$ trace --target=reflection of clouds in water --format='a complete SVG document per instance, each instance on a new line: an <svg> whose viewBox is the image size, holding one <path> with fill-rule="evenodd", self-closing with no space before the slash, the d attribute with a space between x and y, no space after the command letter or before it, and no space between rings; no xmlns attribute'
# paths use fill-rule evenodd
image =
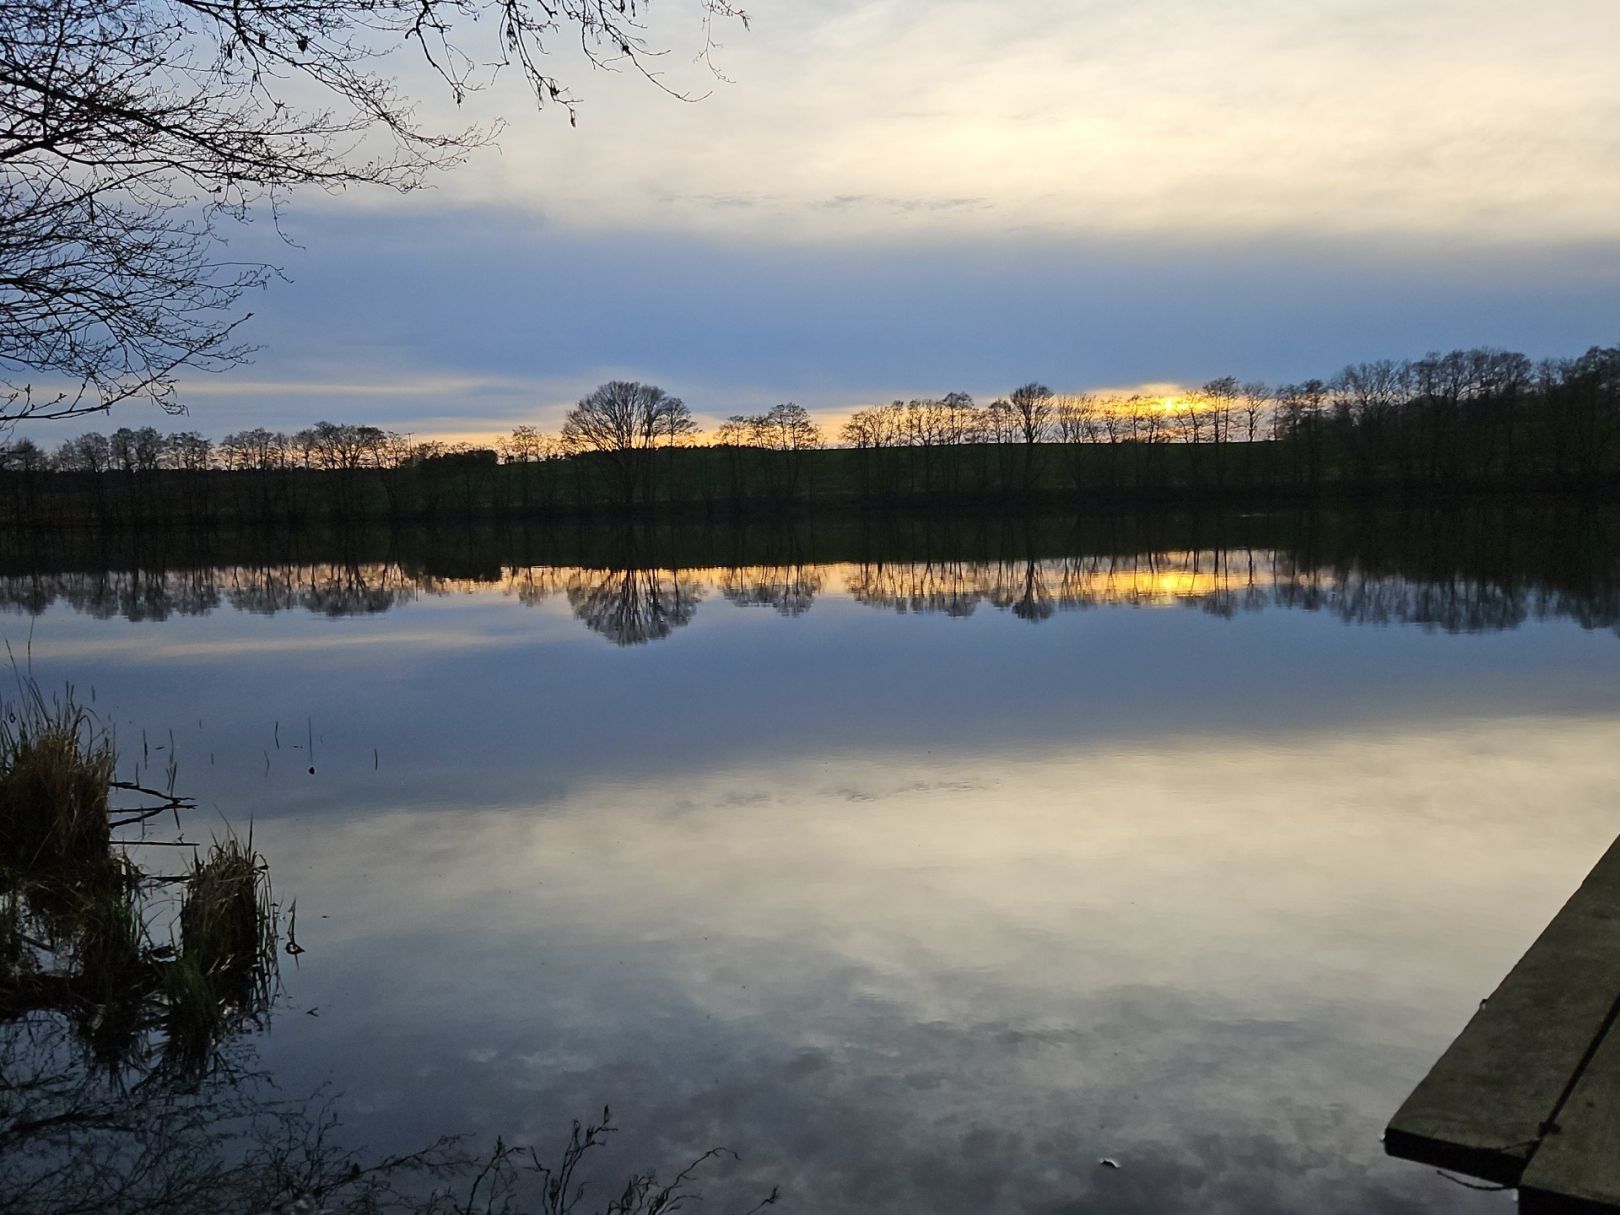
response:
<svg viewBox="0 0 1620 1215"><path fill-rule="evenodd" d="M694 1051L655 1033L633 1054L607 1052L569 1072L557 1057L506 1058L468 1083L435 1073L455 1103L487 1100L489 1085L518 1074L545 1094L547 1108L587 1108L610 1089L635 1155L671 1161L709 1142L732 1144L744 1158L722 1191L740 1197L782 1184L789 1209L824 1211L1066 1210L1292 1212L1328 1209L1387 1211L1496 1209L1428 1173L1379 1158L1377 1113L1400 1080L1384 1070L1367 1080L1364 1058L1401 1027L1389 1018L1365 1027L1280 1025L1221 1019L1225 1010L1163 990L1105 992L1076 999L1065 1010L1076 1024L1059 1029L1006 1022L918 1023L892 1008L863 1004L833 981L824 1008L807 1009L834 1035L839 1011L859 1016L859 1034L849 1041L794 1046L804 1014L784 1024L750 1021ZM1097 1167L1104 1155L1123 1161L1117 1173Z"/></svg>
<svg viewBox="0 0 1620 1215"><path fill-rule="evenodd" d="M133 637L85 637L31 642L29 648L33 658L72 661L90 659L147 662L215 661L234 658L318 656L323 664L350 659L363 666L372 660L366 652L378 648L408 648L419 653L484 649L508 646L510 637L479 633L410 631L373 634L308 635L281 637L255 636L167 641Z"/></svg>
<svg viewBox="0 0 1620 1215"><path fill-rule="evenodd" d="M557 1114L612 1101L640 1158L672 1159L716 1142L741 1150L740 1191L783 1180L798 1210L1488 1210L1493 1202L1379 1155L1381 1123L1613 837L1620 725L1506 722L1468 730L1316 736L1291 745L1170 745L1122 755L947 758L920 768L914 755L825 756L686 779L579 786L562 804L428 816L403 811L333 826L314 839L290 824L267 825L267 847L299 884L300 907L331 906L333 921L314 920L297 998L323 1006L319 1048L381 1121L408 1117L414 1093L431 1088L438 1118L454 1113L481 1127L542 1134ZM1095 1167L1103 1154L1126 1163L1117 1173ZM400 1081L400 1051L420 1064Z"/></svg>

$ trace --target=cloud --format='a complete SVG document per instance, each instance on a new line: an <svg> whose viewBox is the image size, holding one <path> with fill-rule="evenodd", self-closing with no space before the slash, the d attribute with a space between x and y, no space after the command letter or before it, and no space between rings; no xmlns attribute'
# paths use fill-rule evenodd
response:
<svg viewBox="0 0 1620 1215"><path fill-rule="evenodd" d="M532 391L536 385L530 381L489 377L463 377L439 375L404 378L379 378L350 382L284 379L200 378L188 383L188 395L200 398L229 398L273 395L279 397L376 397L393 398L441 396L448 393L468 395L493 395L514 391Z"/></svg>
<svg viewBox="0 0 1620 1215"><path fill-rule="evenodd" d="M1620 232L1620 94L1613 89L1610 50L1620 36L1620 10L1606 0L1555 0L1533 7L1505 0L1440 0L1418 7L1379 0L1334 0L1306 6L1274 0L1212 5L1172 0L1054 6L1023 0L997 6L879 0L757 11L751 33L730 36L721 60L729 79L698 105L680 105L627 79L584 78L582 131L565 134L546 123L510 127L503 150L443 183L446 200L515 207L572 229L677 230L767 240L841 241L1024 231L1052 236L1405 235L1459 243L1606 238ZM665 63L673 86L701 91L714 83L680 56L685 30L673 23L655 29L677 49ZM503 88L483 103L510 106L513 94Z"/></svg>
<svg viewBox="0 0 1620 1215"><path fill-rule="evenodd" d="M295 430L325 416L434 437L475 438L529 422L555 431L572 401L609 377L651 380L684 397L706 423L793 399L834 425L860 404L961 390L985 399L1034 377L1063 392L1156 381L1196 384L1224 374L1279 381L1330 374L1349 361L1485 343L1555 356L1614 341L1620 291L1620 101L1607 51L1620 39L1620 7L1607 0L1433 0L1417 7L1370 0L1004 4L818 0L758 9L751 33L722 32L724 84L690 61L699 34L689 8L653 5L651 41L672 48L657 64L671 87L714 95L688 106L625 74L594 73L560 53L556 70L584 99L577 132L554 112L535 119L515 78L455 112L430 75L399 59L404 85L449 127L503 113L512 119L503 144L422 192L301 196L288 221L299 250L262 226L233 235L233 255L282 263L292 281L270 292L245 333L264 348L260 370L184 382L196 416L176 422L127 409L116 424L195 427L215 436L255 424ZM24 431L54 445L61 427Z"/></svg>

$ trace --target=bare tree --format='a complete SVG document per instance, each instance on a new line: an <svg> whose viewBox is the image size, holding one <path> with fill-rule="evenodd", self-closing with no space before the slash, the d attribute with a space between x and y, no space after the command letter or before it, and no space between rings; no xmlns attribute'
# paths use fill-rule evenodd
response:
<svg viewBox="0 0 1620 1215"><path fill-rule="evenodd" d="M1039 471L1036 445L1048 438L1055 409L1053 391L1044 385L1032 382L1021 386L1012 392L1008 400L1017 421L1018 430L1024 445L1023 472L1023 489L1026 494L1033 490Z"/></svg>
<svg viewBox="0 0 1620 1215"><path fill-rule="evenodd" d="M500 451L505 462L522 464L535 463L548 459L555 453L555 441L536 427L529 425L521 425L514 428L510 436L500 441Z"/></svg>
<svg viewBox="0 0 1620 1215"><path fill-rule="evenodd" d="M294 436L293 441L301 451L306 467L332 474L335 489L334 506L340 518L358 518L363 512L365 493L364 471L381 467L387 445L387 435L378 427L321 421Z"/></svg>
<svg viewBox="0 0 1620 1215"><path fill-rule="evenodd" d="M504 463L517 466L512 472L518 480L521 506L526 512L534 506L533 490L536 470L532 467L550 459L558 453L558 446L555 440L532 425L520 425L515 427L510 436L500 441L499 450Z"/></svg>
<svg viewBox="0 0 1620 1215"><path fill-rule="evenodd" d="M1395 420L1407 395L1411 369L1407 364L1385 359L1346 366L1331 382L1336 424L1353 437L1353 448L1359 474L1365 483L1375 478L1380 457L1389 443Z"/></svg>
<svg viewBox="0 0 1620 1215"><path fill-rule="evenodd" d="M56 457L56 465L60 470L98 475L107 471L111 463L110 445L105 435L92 432L64 442Z"/></svg>
<svg viewBox="0 0 1620 1215"><path fill-rule="evenodd" d="M1270 386L1260 381L1250 381L1241 385L1241 409L1244 422L1246 442L1253 443L1260 441L1263 431L1263 421L1267 412L1275 405L1275 395Z"/></svg>
<svg viewBox="0 0 1620 1215"><path fill-rule="evenodd" d="M159 460L161 466L179 471L198 472L207 470L213 463L213 443L197 431L173 432L164 438Z"/></svg>
<svg viewBox="0 0 1620 1215"><path fill-rule="evenodd" d="M133 473L147 473L157 469L162 448L162 435L152 427L146 426L135 429L121 427L113 433L109 440L113 462L121 471Z"/></svg>
<svg viewBox="0 0 1620 1215"><path fill-rule="evenodd" d="M1094 444L1101 433L1103 422L1103 411L1096 397L1090 394L1079 394L1058 399L1055 411L1054 428L1058 441L1066 446L1071 480L1076 489L1083 488L1087 463L1087 453L1083 445Z"/></svg>
<svg viewBox="0 0 1620 1215"><path fill-rule="evenodd" d="M1020 436L1018 412L1007 398L996 398L985 407L983 416L985 444L984 449L985 460L981 466L982 487L988 492L993 477L989 456L994 456L994 476L1003 492L1011 485L1014 476L1015 446Z"/></svg>
<svg viewBox="0 0 1620 1215"><path fill-rule="evenodd" d="M14 471L28 473L43 471L49 467L49 458L32 439L22 438L0 448L0 470Z"/></svg>
<svg viewBox="0 0 1620 1215"><path fill-rule="evenodd" d="M773 407L764 414L752 420L753 441L770 453L774 484L773 488L782 499L791 500L797 495L803 481L804 453L822 448L824 441L820 428L803 407L790 401Z"/></svg>
<svg viewBox="0 0 1620 1215"><path fill-rule="evenodd" d="M652 454L660 447L671 447L697 430L687 405L656 386L630 381L612 381L598 387L569 411L562 432L563 448L571 454L596 453L606 458L613 470L625 504L633 505L639 497L645 504L652 500Z"/></svg>
<svg viewBox="0 0 1620 1215"><path fill-rule="evenodd" d="M846 445L863 453L856 461L863 496L893 490L892 473L895 457L892 449L903 443L902 420L896 406L879 405L855 411L840 430L840 439Z"/></svg>
<svg viewBox="0 0 1620 1215"><path fill-rule="evenodd" d="M1210 420L1210 406L1199 392L1180 393L1171 402L1174 412L1174 419L1182 441L1198 447L1205 442L1205 433Z"/></svg>
<svg viewBox="0 0 1620 1215"><path fill-rule="evenodd" d="M1232 441L1232 434L1237 405L1242 390L1238 380L1230 375L1209 381L1201 388L1200 393L1208 408L1212 427L1212 435L1215 446L1216 481L1218 487L1224 487L1226 482L1226 450Z"/></svg>
<svg viewBox="0 0 1620 1215"><path fill-rule="evenodd" d="M598 66L629 66L671 93L651 68L644 24L647 0L11 0L0 7L0 421L71 416L141 397L178 412L174 378L183 369L222 370L242 360L248 349L235 337L242 294L269 281L271 268L221 259L216 250L227 226L265 207L276 217L292 190L368 184L407 191L497 134L489 128L435 130L423 124L392 81L391 59L412 42L457 103L507 69L521 74L539 105L557 104L575 119L575 98L541 64L554 40L574 39ZM705 34L716 17L747 20L728 0L701 0Z"/></svg>
<svg viewBox="0 0 1620 1215"><path fill-rule="evenodd" d="M273 433L261 427L226 435L219 445L220 458L228 469L263 472L279 469L285 466L289 442L285 434Z"/></svg>
<svg viewBox="0 0 1620 1215"><path fill-rule="evenodd" d="M1048 437L1055 410L1055 399L1051 390L1044 385L1032 382L1015 389L1010 395L1009 401L1016 415L1020 432L1025 444L1031 446Z"/></svg>
<svg viewBox="0 0 1620 1215"><path fill-rule="evenodd" d="M379 465L386 436L378 427L321 422L295 436L297 441L307 453L306 457L311 467L329 471L350 472Z"/></svg>
<svg viewBox="0 0 1620 1215"><path fill-rule="evenodd" d="M1236 404L1241 394L1241 387L1236 377L1226 376L1206 382L1199 391L1209 408L1213 430L1213 441L1217 444L1230 442Z"/></svg>
<svg viewBox="0 0 1620 1215"><path fill-rule="evenodd" d="M790 401L773 407L756 420L756 433L758 444L776 452L796 452L819 449L824 445L820 428L803 407Z"/></svg>

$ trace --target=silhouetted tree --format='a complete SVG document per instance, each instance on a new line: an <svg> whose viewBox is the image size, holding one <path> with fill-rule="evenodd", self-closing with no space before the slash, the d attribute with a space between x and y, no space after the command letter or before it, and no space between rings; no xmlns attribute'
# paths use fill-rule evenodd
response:
<svg viewBox="0 0 1620 1215"><path fill-rule="evenodd" d="M1210 381L1203 385L1199 393L1209 413L1215 450L1215 480L1218 488L1224 488L1227 481L1227 451L1233 439L1234 422L1242 392L1241 386L1235 377L1225 376Z"/></svg>
<svg viewBox="0 0 1620 1215"><path fill-rule="evenodd" d="M93 432L84 434L63 443L56 457L57 467L65 471L97 475L107 471L111 465L111 447L105 435Z"/></svg>
<svg viewBox="0 0 1620 1215"><path fill-rule="evenodd" d="M1021 386L1011 393L1008 400L1015 415L1024 446L1023 467L1023 489L1026 494L1033 489L1039 470L1036 445L1047 439L1054 412L1053 392L1044 385L1032 382Z"/></svg>
<svg viewBox="0 0 1620 1215"><path fill-rule="evenodd" d="M1057 439L1066 445L1071 482L1076 490L1085 488L1085 470L1088 464L1085 445L1097 443L1103 428L1103 407L1095 396L1088 394L1062 397L1057 401L1054 412L1054 429Z"/></svg>
<svg viewBox="0 0 1620 1215"><path fill-rule="evenodd" d="M696 426L684 401L655 386L631 381L612 381L598 387L569 411L562 432L562 444L572 455L595 453L605 460L613 470L623 503L628 506L653 502L653 454L659 447L667 447L696 432Z"/></svg>

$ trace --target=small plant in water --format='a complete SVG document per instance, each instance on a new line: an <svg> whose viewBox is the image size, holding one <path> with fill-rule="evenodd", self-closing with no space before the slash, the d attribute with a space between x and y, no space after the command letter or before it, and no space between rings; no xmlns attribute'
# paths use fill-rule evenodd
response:
<svg viewBox="0 0 1620 1215"><path fill-rule="evenodd" d="M33 680L19 677L20 697L0 715L0 863L23 865L92 859L106 854L110 836L109 793L113 785L115 750L93 715L74 701L71 688L56 702L47 701Z"/></svg>
<svg viewBox="0 0 1620 1215"><path fill-rule="evenodd" d="M232 835L214 843L205 855L195 859L182 879L178 953L165 967L167 1062L192 1074L205 1067L221 1037L266 1015L274 998L277 973L277 911L271 899L267 865L248 840Z"/></svg>
<svg viewBox="0 0 1620 1215"><path fill-rule="evenodd" d="M249 992L274 963L276 950L275 913L271 902L267 865L253 847L251 835L245 840L232 834L213 844L205 855L194 860L184 878L185 891L179 917L182 956L210 981Z"/></svg>
<svg viewBox="0 0 1620 1215"><path fill-rule="evenodd" d="M28 674L17 672L18 698L0 712L0 1024L35 1012L61 1015L105 1071L145 1074L157 1060L194 1078L208 1068L223 1037L266 1014L273 997L277 971L277 913L271 901L266 865L249 839L231 835L216 841L176 876L150 874L132 860L116 831L191 805L184 799L114 779L117 751L94 715L76 702L71 688L48 700ZM143 797L146 806L114 806L113 793ZM169 923L174 937L167 945L154 935L154 926ZM159 894L165 890L179 890L178 908Z"/></svg>

